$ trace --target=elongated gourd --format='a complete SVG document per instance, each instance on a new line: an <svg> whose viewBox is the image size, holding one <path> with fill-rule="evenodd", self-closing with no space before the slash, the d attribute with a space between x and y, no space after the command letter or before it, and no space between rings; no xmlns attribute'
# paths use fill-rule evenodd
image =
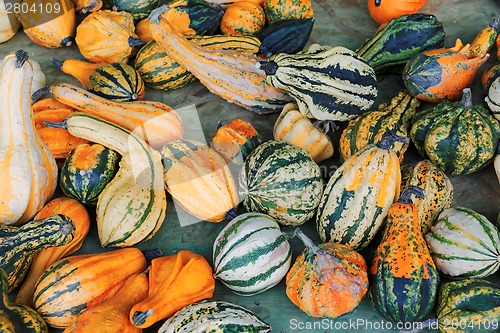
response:
<svg viewBox="0 0 500 333"><path fill-rule="evenodd" d="M499 18L495 18L490 24L478 32L478 33L472 42L471 42L469 50L470 56L477 57L482 57L495 45L495 41L499 31Z"/></svg>
<svg viewBox="0 0 500 333"><path fill-rule="evenodd" d="M20 50L6 56L0 67L0 143L0 175L2 175L2 189L0 193L0 224L22 224L30 220L43 206L54 193L57 183L57 165L54 157L38 135L32 119L31 104L31 90L34 78L34 66L28 58L27 52Z"/></svg>
<svg viewBox="0 0 500 333"><path fill-rule="evenodd" d="M248 53L215 50L211 50L193 45L182 35L175 30L170 23L165 20L161 20L162 13L166 11L168 7L164 5L152 11L150 18L150 29L153 39L175 60L191 72L204 85L212 92L231 102L257 113L269 113L278 111L291 99L282 91L267 84L263 71L256 68L256 63L264 59Z"/></svg>
<svg viewBox="0 0 500 333"><path fill-rule="evenodd" d="M181 139L184 134L182 122L176 111L167 105L159 102L147 101L121 102L112 101L96 95L76 86L62 83L50 86L50 91L57 100L75 109L101 118L114 123L132 132L148 142L154 149L159 149L167 143L176 139Z"/></svg>

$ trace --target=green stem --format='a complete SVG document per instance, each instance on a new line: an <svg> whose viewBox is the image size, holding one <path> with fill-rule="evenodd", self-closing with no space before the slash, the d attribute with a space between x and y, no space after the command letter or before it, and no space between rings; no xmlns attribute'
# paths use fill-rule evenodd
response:
<svg viewBox="0 0 500 333"><path fill-rule="evenodd" d="M317 245L298 228L297 227L294 231L294 235L298 237L304 245L305 246L308 253L317 253L319 249Z"/></svg>

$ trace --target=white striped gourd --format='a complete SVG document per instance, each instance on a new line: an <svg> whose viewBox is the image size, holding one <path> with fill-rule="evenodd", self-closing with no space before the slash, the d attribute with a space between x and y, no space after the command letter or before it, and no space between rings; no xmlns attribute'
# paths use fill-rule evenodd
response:
<svg viewBox="0 0 500 333"><path fill-rule="evenodd" d="M216 278L237 294L246 295L254 295L264 291L278 284L286 274L291 264L291 252L290 245L286 237L281 231L279 225L273 218L261 213L244 213L231 220L219 234L215 240L213 248L214 274Z"/></svg>
<svg viewBox="0 0 500 333"><path fill-rule="evenodd" d="M495 226L484 216L468 208L463 207L447 208L440 215L438 221L431 229L425 238L436 266L445 274L449 276L461 278L479 278L486 277L495 273L500 267L500 246L499 233Z"/></svg>
<svg viewBox="0 0 500 333"><path fill-rule="evenodd" d="M397 154L389 149L392 140L389 136L385 136L376 144L370 144L359 150L343 163L332 176L326 186L316 215L317 230L323 242L333 241L348 245L356 249L362 249L371 241L382 225L389 208L399 195L401 178L400 169L400 163Z"/></svg>
<svg viewBox="0 0 500 333"><path fill-rule="evenodd" d="M500 77L497 77L491 84L488 90L487 97L486 95L485 101L486 101L489 108L492 112L494 116L497 120L500 120Z"/></svg>

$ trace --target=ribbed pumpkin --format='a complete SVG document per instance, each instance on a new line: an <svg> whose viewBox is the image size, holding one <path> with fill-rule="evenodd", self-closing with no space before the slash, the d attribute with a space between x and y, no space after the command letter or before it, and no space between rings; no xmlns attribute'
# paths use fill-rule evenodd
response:
<svg viewBox="0 0 500 333"><path fill-rule="evenodd" d="M368 289L368 278L366 262L362 256L350 247L339 243L329 242L316 245L297 228L295 232L306 248L296 259L286 276L286 294L291 301L309 316L316 317L326 317L335 318L352 311L357 308Z"/></svg>
<svg viewBox="0 0 500 333"><path fill-rule="evenodd" d="M60 6L60 11L36 10L21 10L16 13L16 17L22 25L24 32L31 41L41 46L49 48L56 48L64 46L68 47L72 45L76 27L76 18L74 6L71 1L64 1ZM26 5L26 8L39 8L39 2L35 0L23 0L23 5Z"/></svg>
<svg viewBox="0 0 500 333"><path fill-rule="evenodd" d="M411 94L419 99L435 103L441 102L445 100L455 101L461 98L463 90L470 87L478 69L489 57L488 53L481 56L470 55L469 50L470 44L464 45L458 38L453 48L443 48L425 51L411 58L406 64L403 70L403 80L406 87Z"/></svg>
<svg viewBox="0 0 500 333"><path fill-rule="evenodd" d="M263 5L268 24L274 23L278 21L290 19L301 19L313 17L314 12L313 11L311 0L265 0Z"/></svg>
<svg viewBox="0 0 500 333"><path fill-rule="evenodd" d="M370 16L379 24L387 23L394 19L406 14L412 14L417 12L428 0L368 0L367 5Z"/></svg>
<svg viewBox="0 0 500 333"><path fill-rule="evenodd" d="M68 131L62 128L53 128L44 124L45 121L54 122L58 122L63 121L66 117L74 112L74 109L64 104L59 102L53 98L44 98L32 104L31 109L33 113L33 119L37 132L41 139L56 159L65 159L70 151L74 149L79 145L88 142L87 140L75 137L68 133Z"/></svg>
<svg viewBox="0 0 500 333"><path fill-rule="evenodd" d="M21 26L20 22L16 18L14 13L8 13L6 9L6 3L12 4L12 2L4 0L0 0L0 43L6 42L14 36Z"/></svg>
<svg viewBox="0 0 500 333"><path fill-rule="evenodd" d="M98 197L107 184L113 179L118 169L118 163L120 156L114 151L99 144L81 144L69 153L60 170L60 179L59 184L64 194L84 204L93 206L97 205Z"/></svg>
<svg viewBox="0 0 500 333"><path fill-rule="evenodd" d="M436 311L440 332L445 333L489 332L498 332L499 325L498 320L500 316L500 288L487 280L477 279L464 279L457 281L450 281L442 284L439 289Z"/></svg>
<svg viewBox="0 0 500 333"><path fill-rule="evenodd" d="M464 90L462 102L442 102L433 108L417 113L413 119L410 134L411 139L422 156L428 159L441 170L450 175L460 175L473 173L486 165L495 155L499 140L500 132L500 124L481 104L473 105L470 87Z"/></svg>
<svg viewBox="0 0 500 333"><path fill-rule="evenodd" d="M413 203L410 196L423 197L424 193L420 188L412 186L404 189L399 198L389 209L386 222L381 241L376 250L370 270L370 288L368 293L370 301L377 312L387 319L394 322L413 322L422 320L432 311L436 299L439 282L439 274L430 254L421 231L417 208Z"/></svg>
<svg viewBox="0 0 500 333"><path fill-rule="evenodd" d="M382 137L387 132L391 131L399 136L409 138L410 123L411 117L415 114L420 102L409 94L406 90L401 90L390 102L381 104L373 111L364 113L350 121L342 133L339 142L340 155L341 161L345 161L358 150L369 144L376 144ZM402 162L404 158L404 154L409 145L409 140L407 141L395 141L390 149L394 151Z"/></svg>
<svg viewBox="0 0 500 333"><path fill-rule="evenodd" d="M306 50L293 54L277 53L265 61L259 61L258 67L266 72L266 81L271 85L286 92L295 99L301 113L308 117L323 120L333 120L343 121L351 119L368 110L374 102L377 95L377 83L374 70L359 57L355 52L340 46L332 47L313 44Z"/></svg>
<svg viewBox="0 0 500 333"><path fill-rule="evenodd" d="M430 232L425 236L427 243L436 266L446 275L458 278L481 278L489 276L498 271L500 267L500 245L499 232L493 224L484 216L470 209L463 207L447 208L440 214L437 222L434 226L430 228Z"/></svg>
<svg viewBox="0 0 500 333"><path fill-rule="evenodd" d="M131 14L123 11L117 12L106 10L100 10L90 14L77 26L75 40L81 53L88 61L96 63L126 63L134 51L134 47L142 44L142 42L135 33L135 28L133 18Z"/></svg>
<svg viewBox="0 0 500 333"><path fill-rule="evenodd" d="M424 191L424 198L414 198L413 203L418 209L419 218L423 235L427 233L430 227L436 223L439 215L444 209L449 208L453 200L453 194L454 192L452 183L446 175L428 160L424 160L413 164L406 164L401 167L401 173L402 177L401 184L401 191L408 186L417 186Z"/></svg>
<svg viewBox="0 0 500 333"><path fill-rule="evenodd" d="M221 32L226 35L252 35L263 29L266 23L266 19L264 11L262 7L254 3L247 1L237 1L228 7L221 18L220 27Z"/></svg>
<svg viewBox="0 0 500 333"><path fill-rule="evenodd" d="M293 144L305 149L310 153L315 162L320 162L331 157L334 152L334 147L332 142L328 135L317 125L312 123L311 120L302 114L295 103L287 103L274 124L273 134L274 140L279 140Z"/></svg>
<svg viewBox="0 0 500 333"><path fill-rule="evenodd" d="M362 249L370 242L381 227L392 203L397 199L400 189L400 163L396 153L390 150L391 143L394 139L390 136L385 136L376 144L370 144L360 149L342 164L330 178L323 192L316 216L316 227L322 242L333 241L348 245L356 249Z"/></svg>
<svg viewBox="0 0 500 333"><path fill-rule="evenodd" d="M106 6L114 11L125 11L133 15L135 22L148 16L151 11L156 8L160 4L160 0L142 0L136 1L138 0L133 1L125 0L105 0Z"/></svg>
<svg viewBox="0 0 500 333"><path fill-rule="evenodd" d="M219 280L230 289L237 294L248 296L260 293L273 287L281 281L290 267L292 255L291 248L286 236L281 232L279 224L272 218L264 214L251 212L242 214L231 220L220 232L215 239L213 247L214 277Z"/></svg>
<svg viewBox="0 0 500 333"><path fill-rule="evenodd" d="M239 202L239 198L235 182L227 164L222 157L206 144L191 140L175 140L164 146L161 152L165 169L165 179L167 190L178 204L190 214L202 220L213 222L221 222L229 210L236 208Z"/></svg>
<svg viewBox="0 0 500 333"><path fill-rule="evenodd" d="M320 168L314 161L309 153L304 149L285 142L271 140L261 144L248 156L240 173L239 180L240 188L244 206L248 211L265 213L284 225L299 225L304 223L313 216L319 203L323 189L323 181Z"/></svg>
<svg viewBox="0 0 500 333"><path fill-rule="evenodd" d="M115 63L111 64L104 64L97 67L94 72L90 75L88 83L87 90L107 99L116 101L125 102L144 99L145 87L142 79L139 73L130 65L119 63Z"/></svg>
<svg viewBox="0 0 500 333"><path fill-rule="evenodd" d="M223 125L221 123L212 139L210 145L218 154L222 156L227 163L233 163L237 165L242 165L250 153L258 146L262 143L263 139L252 124L244 120L237 118Z"/></svg>

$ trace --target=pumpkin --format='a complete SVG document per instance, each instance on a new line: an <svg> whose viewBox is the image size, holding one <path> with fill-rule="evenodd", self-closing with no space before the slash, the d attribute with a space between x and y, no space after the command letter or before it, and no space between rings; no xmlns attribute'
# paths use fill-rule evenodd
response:
<svg viewBox="0 0 500 333"><path fill-rule="evenodd" d="M265 12L267 23L270 24L274 23L278 21L290 19L300 19L309 18L313 17L314 12L313 11L312 4L310 0L287 0L283 1L279 0L264 0L263 8Z"/></svg>
<svg viewBox="0 0 500 333"><path fill-rule="evenodd" d="M25 51L21 50L5 56L0 67L0 121L2 125L0 129L0 137L3 138L0 148L0 173L3 177L2 190L0 194L0 224L22 224L30 220L52 196L56 188L57 182L57 165L54 157L38 135L33 121L31 109L31 90L34 81L37 65L33 64Z"/></svg>
<svg viewBox="0 0 500 333"><path fill-rule="evenodd" d="M32 263L26 276L16 296L16 303L25 304L29 306L33 306L33 294L36 282L46 268L56 261L77 251L81 247L90 227L90 218L86 208L77 201L67 197L58 197L48 202L34 217L35 220L44 219L56 214L62 214L70 218L75 227L73 239L65 245L46 248L36 252L33 257Z"/></svg>
<svg viewBox="0 0 500 333"><path fill-rule="evenodd" d="M458 38L454 47L450 48L441 48L422 52L409 60L406 64L403 70L403 79L405 86L412 95L422 100L435 103L447 100L455 101L461 98L464 89L470 86L479 68L489 57L488 52L481 56L471 56L469 52L470 44L464 46Z"/></svg>
<svg viewBox="0 0 500 333"><path fill-rule="evenodd" d="M394 72L401 72L403 66L413 57L424 51L431 50L443 47L445 39L445 32L442 24L434 15L416 13L418 14L406 14L390 20L387 24L380 26L373 36L366 40L364 44L355 51L378 73L389 71ZM389 0L385 0L384 3L389 3ZM372 2L376 0L369 0Z"/></svg>
<svg viewBox="0 0 500 333"><path fill-rule="evenodd" d="M236 208L239 202L238 192L233 177L227 164L212 148L201 142L190 140L176 140L164 146L161 152L165 171L165 181L167 190L179 206L198 219L211 222L219 222L223 221L228 211Z"/></svg>
<svg viewBox="0 0 500 333"><path fill-rule="evenodd" d="M400 190L410 186L417 186L424 191L424 198L414 198L413 203L417 208L421 226L422 234L426 235L432 225L436 223L439 215L444 209L449 208L453 200L453 186L449 178L444 173L428 160L424 160L413 164L406 164L401 167L401 173L402 177Z"/></svg>
<svg viewBox="0 0 500 333"><path fill-rule="evenodd" d="M484 28L480 30L474 39L470 44L469 52L471 56L482 57L494 46L496 38L499 32L499 18L495 18L489 25Z"/></svg>
<svg viewBox="0 0 500 333"><path fill-rule="evenodd" d="M292 252L286 236L281 232L279 224L272 218L264 214L251 212L239 215L228 223L220 232L215 239L213 247L214 277L219 280L227 287L238 295L255 295L271 288L278 284L286 274L291 264Z"/></svg>
<svg viewBox="0 0 500 333"><path fill-rule="evenodd" d="M268 84L278 89L284 90L294 98L302 114L308 117L322 120L345 121L353 118L369 109L377 96L377 83L374 70L367 64L353 51L341 46L332 47L313 44L306 50L293 54L278 53L272 56L267 60L259 61L257 66L265 72Z"/></svg>
<svg viewBox="0 0 500 333"><path fill-rule="evenodd" d="M21 26L20 22L18 21L13 12L7 12L6 7L6 3L12 4L12 2L4 0L0 0L0 43L3 43L9 40L14 36Z"/></svg>
<svg viewBox="0 0 500 333"><path fill-rule="evenodd" d="M266 113L275 112L291 99L280 90L268 85L264 79L264 72L255 69L255 64L260 58L255 55L236 51L208 50L202 47L196 47L182 35L166 20L161 19L163 13L167 11L168 6L161 6L153 11L150 16L151 25L150 29L154 39L171 57L195 76L212 92L231 102L258 113Z"/></svg>
<svg viewBox="0 0 500 333"><path fill-rule="evenodd" d="M93 12L95 12L101 9L103 5L103 0L72 0L76 12L82 14L87 14Z"/></svg>
<svg viewBox="0 0 500 333"><path fill-rule="evenodd" d="M241 119L237 118L223 125L220 123L216 132L211 141L210 146L228 163L233 163L237 165L242 165L245 160L252 151L263 142L262 136L257 131L250 123Z"/></svg>
<svg viewBox="0 0 500 333"><path fill-rule="evenodd" d="M252 35L263 29L266 23L266 19L264 11L262 7L251 2L245 1L238 1L229 6L225 11L220 23L220 29L223 35Z"/></svg>
<svg viewBox="0 0 500 333"><path fill-rule="evenodd" d="M323 181L320 169L306 150L289 143L281 141L270 140L259 145L247 158L239 175L240 192L243 204L248 211L264 213L277 220L280 224L296 226L304 223L315 215L323 189Z"/></svg>
<svg viewBox="0 0 500 333"><path fill-rule="evenodd" d="M440 214L437 223L430 228L430 232L425 236L430 252L437 267L440 271L449 276L457 278L483 278L491 275L498 271L500 267L500 247L499 232L493 224L484 216L470 209L463 207L455 207L446 209Z"/></svg>
<svg viewBox="0 0 500 333"><path fill-rule="evenodd" d="M417 208L412 202L411 195L422 198L424 193L419 187L409 186L404 189L399 198L389 209L381 240L376 250L370 270L370 286L368 294L371 303L377 312L383 317L393 322L413 322L423 320L432 310L436 299L439 282L439 273L432 259L421 231Z"/></svg>
<svg viewBox="0 0 500 333"><path fill-rule="evenodd" d="M72 45L75 36L76 22L76 16L74 7L72 1L65 1L65 3L60 5L60 11L52 10L54 11L36 11L29 10L25 11L21 10L16 13L16 17L22 25L24 32L31 41L41 46L49 48L68 47ZM23 0L23 5L26 4L26 8L37 8L39 3L35 0Z"/></svg>
<svg viewBox="0 0 500 333"><path fill-rule="evenodd" d="M69 153L60 170L59 184L64 194L84 204L93 206L97 205L98 197L105 187L114 177L118 169L119 155L114 151L103 146L103 145L95 143L96 144L81 144Z"/></svg>
<svg viewBox="0 0 500 333"><path fill-rule="evenodd" d="M13 333L19 332L28 333L48 333L48 327L43 319L35 310L28 306L14 302L9 299L9 285L7 275L1 267L0 270L0 332Z"/></svg>
<svg viewBox="0 0 500 333"><path fill-rule="evenodd" d="M369 144L360 149L343 163L330 178L321 197L316 216L316 228L320 237L323 242L333 241L348 245L356 249L361 249L367 246L381 228L390 207L399 195L400 185L400 164L399 159L395 152L390 149L393 141L400 138L395 138L391 135L386 135L376 144Z"/></svg>
<svg viewBox="0 0 500 333"><path fill-rule="evenodd" d="M487 95L485 99L486 102L488 107L495 118L496 119L500 121L500 80L498 77L494 79L489 87Z"/></svg>
<svg viewBox="0 0 500 333"><path fill-rule="evenodd" d="M481 105L473 105L470 88L466 88L463 93L461 102L441 102L433 108L417 113L413 119L410 134L411 139L422 156L428 159L436 166L447 174L456 175L470 174L485 166L494 157L498 145L500 130L500 123Z"/></svg>
<svg viewBox="0 0 500 333"><path fill-rule="evenodd" d="M128 277L143 272L146 267L146 260L143 254L139 249L131 247L102 253L90 254L72 255L55 262L46 269L40 277L36 285L34 295L34 308L50 326L57 328L64 328L72 324L83 311L105 301L114 296L124 284Z"/></svg>
<svg viewBox="0 0 500 333"><path fill-rule="evenodd" d="M411 124L410 120L415 113L420 104L419 100L411 96L406 90L402 90L387 103L380 103L375 110L364 113L349 121L342 133L339 142L340 158L342 162L346 160L360 149L369 144L376 144L386 132L392 132L401 137L409 138L409 132ZM402 162L404 158L404 154L409 146L409 140L400 140L398 141L393 141L390 149L394 151Z"/></svg>
<svg viewBox="0 0 500 333"><path fill-rule="evenodd" d="M161 0L142 0L138 1L116 0L106 0L106 6L114 11L119 11L117 12L124 11L130 13L133 17L135 21L137 21L147 17L152 10L159 6Z"/></svg>
<svg viewBox="0 0 500 333"><path fill-rule="evenodd" d="M168 318L159 329L157 333L190 333L198 330L202 332L215 329L225 333L234 330L238 332L270 333L272 328L253 313L253 312L239 305L223 301L202 301L188 305L175 313L172 317ZM216 323L213 318L217 318Z"/></svg>
<svg viewBox="0 0 500 333"><path fill-rule="evenodd" d="M47 218L31 221L19 227L7 225L0 225L0 247L2 254L0 258L0 268L4 270L7 275L9 288L9 292L18 286L27 274L30 265L36 252L49 247L59 246L67 244L73 240L75 233L75 226L69 217L59 214L55 214Z"/></svg>
<svg viewBox="0 0 500 333"><path fill-rule="evenodd" d="M305 246L305 250L298 256L286 276L286 294L293 303L308 315L314 317L326 317L335 318L355 310L368 290L368 278L366 262L362 256L350 247L339 243L329 242L316 245L299 229L295 229L295 233Z"/></svg>
<svg viewBox="0 0 500 333"><path fill-rule="evenodd" d="M130 320L134 326L141 328L145 328L150 326L159 320L170 317L177 311L188 305L198 301L212 297L215 287L215 282L210 265L203 256L188 250L185 250L169 256L156 258L151 261L150 275L158 285L153 284L150 288L149 296L145 299L135 304L130 311Z"/></svg>
<svg viewBox="0 0 500 333"><path fill-rule="evenodd" d="M422 6L424 6L427 0L368 0L367 5L369 13L373 20L379 24L387 23L403 15L416 13Z"/></svg>
<svg viewBox="0 0 500 333"><path fill-rule="evenodd" d="M141 333L142 331L134 327L129 319L129 313L133 305L145 299L148 294L148 287L149 283L147 275L143 273L139 273L130 276L126 279L122 287L118 290L114 296L94 306L83 311L72 324L67 327L62 333L80 333L89 332L112 333L120 332Z"/></svg>
<svg viewBox="0 0 500 333"><path fill-rule="evenodd" d="M331 140L319 126L312 123L311 120L300 113L298 106L294 103L287 103L274 124L273 135L274 140L279 140L290 143L307 150L311 155L314 161L318 163L331 157L334 151L334 147Z"/></svg>
<svg viewBox="0 0 500 333"><path fill-rule="evenodd" d="M59 102L53 98L44 98L32 104L31 108L33 115L33 119L37 133L41 139L56 159L65 159L70 151L76 148L77 146L88 142L87 140L75 137L68 133L68 131L62 128L53 128L45 124L46 121L53 122L58 122L62 121L68 116L76 110L64 104Z"/></svg>
<svg viewBox="0 0 500 333"><path fill-rule="evenodd" d="M133 18L131 14L123 11L117 12L106 10L100 10L87 15L77 27L75 40L81 53L88 61L96 63L126 63L134 51L135 46L142 45L142 42L135 33L135 28Z"/></svg>

